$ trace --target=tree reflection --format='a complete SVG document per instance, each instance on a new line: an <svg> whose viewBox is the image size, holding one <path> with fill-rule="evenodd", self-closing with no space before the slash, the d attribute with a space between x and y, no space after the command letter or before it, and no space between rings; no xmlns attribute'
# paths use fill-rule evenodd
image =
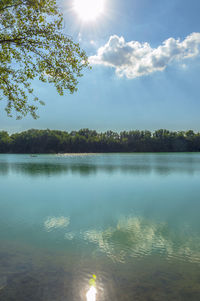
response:
<svg viewBox="0 0 200 301"><path fill-rule="evenodd" d="M23 174L33 177L42 176L58 175L71 173L69 174L78 174L82 176L87 176L95 174L101 172L109 174L113 174L119 171L120 173L129 174L145 174L143 175L149 174L153 172L160 175L168 175L172 173L178 173L183 172L187 174L192 174L195 172L199 172L200 170L199 166L190 164L186 165L181 164L175 165L165 162L153 164L145 163L137 163L123 164L123 162L120 164L117 163L99 164L95 161L94 164L83 163L65 162L59 164L47 162L43 163L42 162L32 163L28 162L26 163L14 162L10 163L4 162L0 164L0 175L7 175L9 172Z"/></svg>

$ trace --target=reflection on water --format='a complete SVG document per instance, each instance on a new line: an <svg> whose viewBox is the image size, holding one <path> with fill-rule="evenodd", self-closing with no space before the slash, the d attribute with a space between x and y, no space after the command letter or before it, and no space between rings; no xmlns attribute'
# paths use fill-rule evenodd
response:
<svg viewBox="0 0 200 301"><path fill-rule="evenodd" d="M140 174L147 174L153 172L160 174L170 174L174 172L182 172L192 174L196 172L200 172L200 155L190 153L186 154L182 153L178 154L177 153L171 154L111 154L88 154L87 156L82 154L60 155L43 155L33 158L27 155L18 155L18 159L17 163L14 159L14 155L6 156L0 154L0 175L7 175L9 172L14 173L26 174L30 176L53 175L67 173L86 175L95 174L98 172L104 172L113 174L119 171L119 172Z"/></svg>
<svg viewBox="0 0 200 301"><path fill-rule="evenodd" d="M86 297L87 301L96 301L97 290L96 289L96 275L93 275L89 282L90 286L89 290L87 292Z"/></svg>
<svg viewBox="0 0 200 301"><path fill-rule="evenodd" d="M62 228L66 228L70 223L70 219L69 217L65 217L61 216L62 217L49 217L45 220L44 225L45 228L48 232L53 230L61 228L62 230Z"/></svg>
<svg viewBox="0 0 200 301"><path fill-rule="evenodd" d="M156 256L152 256L140 261L134 260L125 265L110 263L104 258L82 258L74 257L69 258L69 254L62 258L62 254L48 254L48 252L38 253L33 250L24 250L22 246L20 252L16 247L13 253L13 259L8 261L5 268L6 262L2 252L0 251L1 260L0 263L0 279L4 277L2 289L0 291L0 300L3 301L47 301L58 301L62 300L69 301L87 301L87 294L90 289L88 282L91 275L91 271L96 271L98 277L98 281L96 289L96 301L105 301L112 300L119 301L123 300L128 301L136 300L140 301L153 300L170 300L193 301L199 300L200 289L199 285L200 273L199 266L192 264L189 265L179 264L175 260L171 265ZM8 255L11 250L7 247ZM24 251L24 258L21 256Z"/></svg>
<svg viewBox="0 0 200 301"><path fill-rule="evenodd" d="M134 217L124 217L120 219L115 227L110 227L102 231L95 229L88 230L80 233L71 233L69 232L65 234L65 238L70 240L75 239L80 240L82 239L97 246L97 249L106 254L114 262L125 263L126 258L129 257L141 258L148 255L157 254L164 256L168 260L174 259L195 263L200 263L200 238L198 234L191 233L186 225L185 230L183 224L182 229L170 229L166 223L159 223L159 224L141 217Z"/></svg>
<svg viewBox="0 0 200 301"><path fill-rule="evenodd" d="M39 155L35 157L24 155L0 155L0 301L130 301L134 300L141 301L173 300L180 301L196 301L200 299L200 223L199 216L200 204L199 200L200 190L199 180L200 172L200 154L97 154L95 155Z"/></svg>
<svg viewBox="0 0 200 301"><path fill-rule="evenodd" d="M97 292L95 287L93 285L88 291L86 295L87 301L96 301L96 296Z"/></svg>

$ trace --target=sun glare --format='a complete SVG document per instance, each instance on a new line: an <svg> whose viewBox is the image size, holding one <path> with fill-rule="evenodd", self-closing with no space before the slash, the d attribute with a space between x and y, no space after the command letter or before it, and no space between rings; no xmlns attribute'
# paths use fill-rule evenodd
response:
<svg viewBox="0 0 200 301"><path fill-rule="evenodd" d="M97 292L95 287L92 286L89 290L86 295L87 301L96 301L96 296Z"/></svg>
<svg viewBox="0 0 200 301"><path fill-rule="evenodd" d="M99 15L104 11L104 4L105 0L74 0L74 9L80 18L84 21L92 21L96 20Z"/></svg>

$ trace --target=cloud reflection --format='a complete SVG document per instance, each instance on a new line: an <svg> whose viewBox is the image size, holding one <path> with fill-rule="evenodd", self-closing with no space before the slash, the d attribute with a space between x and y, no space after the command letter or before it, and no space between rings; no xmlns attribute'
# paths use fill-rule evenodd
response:
<svg viewBox="0 0 200 301"><path fill-rule="evenodd" d="M44 225L46 231L49 232L55 229L57 229L66 228L70 223L70 218L68 217L61 216L59 217L49 217L45 220Z"/></svg>
<svg viewBox="0 0 200 301"><path fill-rule="evenodd" d="M118 222L115 227L110 227L102 231L101 230L93 229L85 231L80 234L73 234L75 238L83 239L85 241L96 245L97 249L107 255L112 261L124 263L127 257L141 258L148 255L157 254L164 256L169 260L176 258L187 262L200 263L200 239L198 235L193 234L184 226L180 229L170 229L167 223L159 223L140 217L130 216L128 217L122 217ZM69 234L64 237L67 239Z"/></svg>

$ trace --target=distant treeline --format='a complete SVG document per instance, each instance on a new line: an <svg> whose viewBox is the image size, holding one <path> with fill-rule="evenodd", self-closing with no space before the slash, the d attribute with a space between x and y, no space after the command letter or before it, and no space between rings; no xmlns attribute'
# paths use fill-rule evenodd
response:
<svg viewBox="0 0 200 301"><path fill-rule="evenodd" d="M23 132L10 135L4 131L0 131L0 153L61 153L106 152L200 152L200 133L195 133L191 130L185 132L181 131L175 132L162 129L156 131L152 133L149 131L141 131L137 130L129 131L124 131L120 133L109 131L103 133L99 133L94 130L84 129L77 131L73 131L69 133L65 131L51 130L38 130L33 129Z"/></svg>

